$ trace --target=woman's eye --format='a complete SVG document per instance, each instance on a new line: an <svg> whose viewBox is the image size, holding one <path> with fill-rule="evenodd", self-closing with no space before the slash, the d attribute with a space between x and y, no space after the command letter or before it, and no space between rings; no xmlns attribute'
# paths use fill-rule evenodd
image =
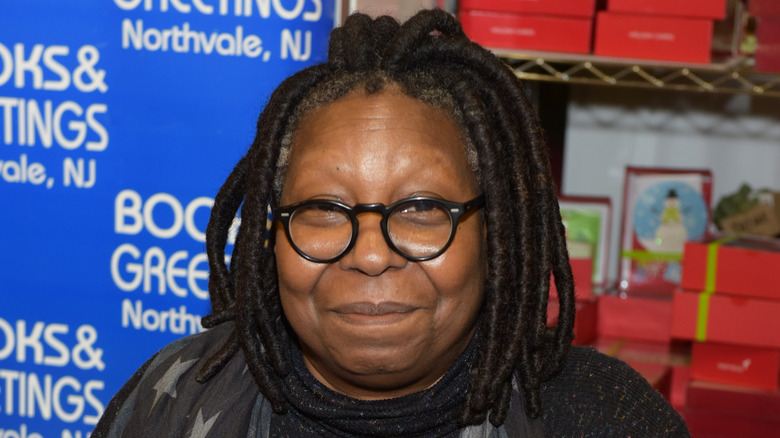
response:
<svg viewBox="0 0 780 438"><path fill-rule="evenodd" d="M436 203L429 201L417 201L401 208L401 213L415 213L430 212L441 208Z"/></svg>
<svg viewBox="0 0 780 438"><path fill-rule="evenodd" d="M301 207L295 211L293 218L296 226L335 226L339 226L349 218L340 206L328 203L316 203Z"/></svg>
<svg viewBox="0 0 780 438"><path fill-rule="evenodd" d="M390 217L395 221L401 221L409 224L421 226L436 226L449 224L449 216L445 208L441 205L435 202L427 201L416 201L402 206Z"/></svg>
<svg viewBox="0 0 780 438"><path fill-rule="evenodd" d="M316 204L312 207L317 210L324 213L336 212L341 210L341 208L336 205L327 203L324 203L320 204Z"/></svg>

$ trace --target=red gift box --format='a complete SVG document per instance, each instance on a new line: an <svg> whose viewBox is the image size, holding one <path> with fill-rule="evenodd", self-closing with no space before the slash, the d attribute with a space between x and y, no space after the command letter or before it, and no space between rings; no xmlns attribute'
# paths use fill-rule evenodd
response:
<svg viewBox="0 0 780 438"><path fill-rule="evenodd" d="M687 391L690 380L690 366L688 365L677 364L672 366L670 372L670 385L669 394L667 398L672 407L682 415L686 405Z"/></svg>
<svg viewBox="0 0 780 438"><path fill-rule="evenodd" d="M765 72L780 72L780 17L769 18L767 17L760 17L756 19L757 47L755 55L755 70Z"/></svg>
<svg viewBox="0 0 780 438"><path fill-rule="evenodd" d="M707 291L727 294L780 300L780 276L775 274L780 266L780 240L753 236L747 237L726 236L720 238L686 242L682 267L681 288L694 291Z"/></svg>
<svg viewBox="0 0 780 438"><path fill-rule="evenodd" d="M688 386L686 398L686 420L688 412L706 412L730 415L747 419L771 421L780 423L780 391L768 391L700 381L691 381Z"/></svg>
<svg viewBox="0 0 780 438"><path fill-rule="evenodd" d="M589 300L593 297L592 284L593 261L589 258L570 258L569 260L575 285L575 297L578 301ZM554 278L551 274L550 285L550 299L557 299L557 290L554 282Z"/></svg>
<svg viewBox="0 0 780 438"><path fill-rule="evenodd" d="M777 0L750 0L748 8L751 15L758 17L771 17L780 18L780 2Z"/></svg>
<svg viewBox="0 0 780 438"><path fill-rule="evenodd" d="M600 335L593 343L592 346L604 354L626 360L633 360L643 362L655 362L669 364L673 363L671 348L671 343L663 341L651 341L612 337Z"/></svg>
<svg viewBox="0 0 780 438"><path fill-rule="evenodd" d="M599 307L598 332L599 336L617 338L658 342L669 342L671 338L670 329L672 313L672 301L665 299L647 298L639 296L622 297L611 295L601 295L598 301Z"/></svg>
<svg viewBox="0 0 780 438"><path fill-rule="evenodd" d="M609 0L607 9L610 11L659 15L721 19L725 18L727 0L618 0Z"/></svg>
<svg viewBox="0 0 780 438"><path fill-rule="evenodd" d="M594 339L596 334L597 308L596 299L585 301L577 301L575 305L575 315L574 332L575 338L572 345L587 345ZM548 324L556 324L559 313L559 301L550 299L548 302L547 314Z"/></svg>
<svg viewBox="0 0 780 438"><path fill-rule="evenodd" d="M551 15L576 16L583 17L592 17L595 12L595 6L596 0L461 0L459 4L460 10L480 10L487 11L508 12L526 14Z"/></svg>
<svg viewBox="0 0 780 438"><path fill-rule="evenodd" d="M684 291L677 291L674 295L672 310L671 334L673 338L726 343L749 346L780 349L780 301L746 298L715 294Z"/></svg>
<svg viewBox="0 0 780 438"><path fill-rule="evenodd" d="M596 25L594 51L595 55L628 58L706 64L710 62L713 31L713 22L707 19L625 14L608 12L599 12Z"/></svg>
<svg viewBox="0 0 780 438"><path fill-rule="evenodd" d="M668 398L671 366L665 364L656 362L645 362L628 359L623 359L627 364L645 378L653 387L666 397Z"/></svg>
<svg viewBox="0 0 780 438"><path fill-rule="evenodd" d="M780 422L741 417L720 412L709 412L691 411L685 413L684 418L691 436L698 438L764 438L776 436L780 430Z"/></svg>
<svg viewBox="0 0 780 438"><path fill-rule="evenodd" d="M778 376L780 372L780 350L772 349L706 342L704 343L694 342L692 347L690 375L692 379L774 391L778 390Z"/></svg>
<svg viewBox="0 0 780 438"><path fill-rule="evenodd" d="M775 436L780 429L780 391L765 391L700 381L692 381L688 387L684 417L692 437L729 437L752 438Z"/></svg>
<svg viewBox="0 0 780 438"><path fill-rule="evenodd" d="M459 14L459 19L466 34L474 41L484 46L492 48L521 49L540 51L578 53L589 53L591 45L592 21L588 18L556 17L548 16L526 15L479 11L464 11Z"/></svg>
<svg viewBox="0 0 780 438"><path fill-rule="evenodd" d="M668 398L670 387L672 366L676 359L672 353L669 342L652 342L604 337L600 336L593 344L594 348L605 354L622 360L640 374L656 389Z"/></svg>

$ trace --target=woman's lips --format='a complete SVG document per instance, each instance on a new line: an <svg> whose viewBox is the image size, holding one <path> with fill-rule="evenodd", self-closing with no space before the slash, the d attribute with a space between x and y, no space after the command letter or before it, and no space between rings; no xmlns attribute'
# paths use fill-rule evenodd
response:
<svg viewBox="0 0 780 438"><path fill-rule="evenodd" d="M371 324L378 324L396 322L406 318L420 307L407 304L392 302L370 303L372 302L357 302L339 305L333 308L333 312L347 321L352 323Z"/></svg>

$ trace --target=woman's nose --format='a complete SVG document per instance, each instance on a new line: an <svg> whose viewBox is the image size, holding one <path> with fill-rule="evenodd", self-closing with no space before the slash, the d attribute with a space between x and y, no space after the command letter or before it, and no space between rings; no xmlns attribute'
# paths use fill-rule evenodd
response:
<svg viewBox="0 0 780 438"><path fill-rule="evenodd" d="M354 269L371 276L377 276L389 269L403 266L408 262L406 258L390 248L382 233L381 224L381 215L373 212L366 212L358 216L359 225L355 243L349 252L340 259L339 263L343 269Z"/></svg>

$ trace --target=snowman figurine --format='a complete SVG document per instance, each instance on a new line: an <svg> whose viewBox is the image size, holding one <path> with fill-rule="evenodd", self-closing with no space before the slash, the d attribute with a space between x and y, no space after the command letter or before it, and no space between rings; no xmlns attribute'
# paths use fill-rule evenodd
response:
<svg viewBox="0 0 780 438"><path fill-rule="evenodd" d="M654 243L657 251L662 252L666 252L681 253L688 234L683 221L684 218L679 197L674 189L670 189L663 203L663 210L660 217L660 224L655 232Z"/></svg>

